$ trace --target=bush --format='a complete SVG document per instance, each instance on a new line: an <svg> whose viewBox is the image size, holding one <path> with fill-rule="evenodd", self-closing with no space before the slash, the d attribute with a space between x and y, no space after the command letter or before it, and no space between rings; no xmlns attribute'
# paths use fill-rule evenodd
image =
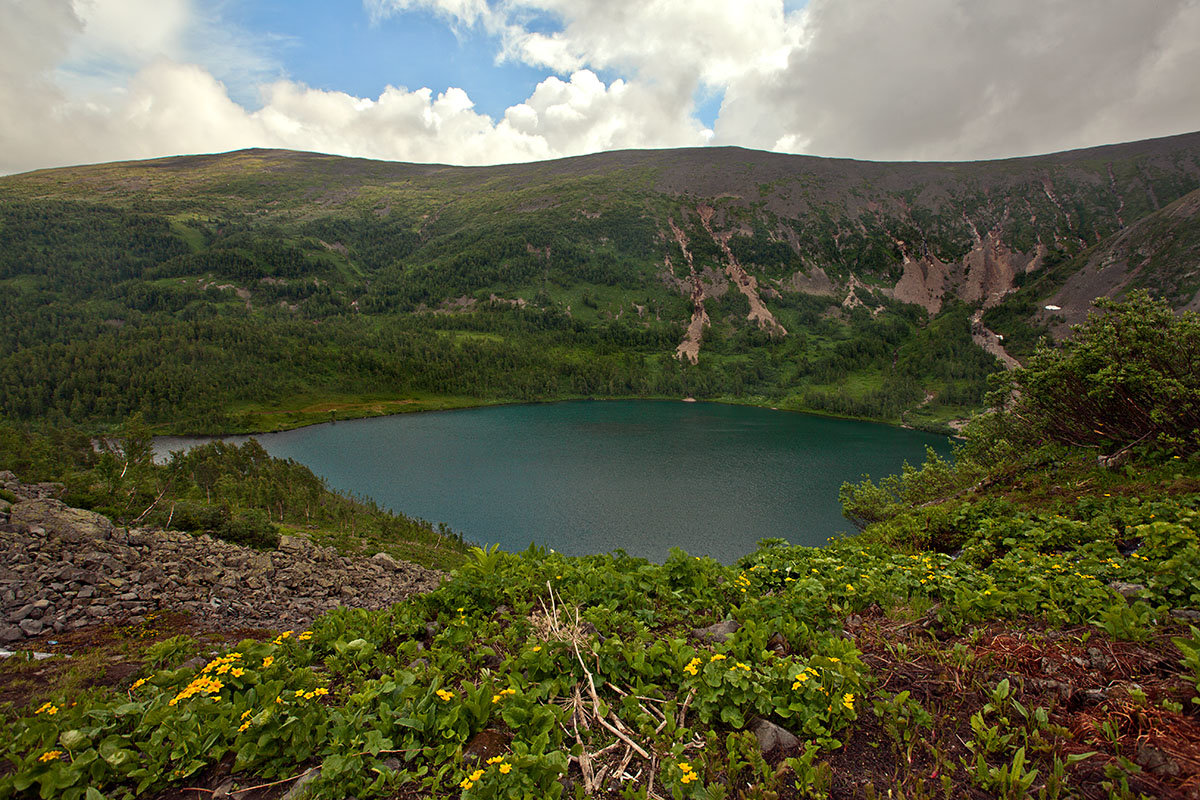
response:
<svg viewBox="0 0 1200 800"><path fill-rule="evenodd" d="M1025 367L1007 373L989 399L1002 410L1003 434L1013 440L1036 446L1047 443L1092 447L1114 452L1140 444L1155 445L1182 456L1200 448L1200 316L1188 311L1177 317L1165 301L1154 299L1140 290L1121 303L1103 297L1094 303L1101 313L1092 313L1084 324L1074 327L1074 336L1055 348L1041 345Z"/></svg>
<svg viewBox="0 0 1200 800"><path fill-rule="evenodd" d="M275 549L281 540L277 529L269 520L265 512L258 509L250 509L238 513L216 530L215 535L219 538L230 543L248 546L258 549Z"/></svg>

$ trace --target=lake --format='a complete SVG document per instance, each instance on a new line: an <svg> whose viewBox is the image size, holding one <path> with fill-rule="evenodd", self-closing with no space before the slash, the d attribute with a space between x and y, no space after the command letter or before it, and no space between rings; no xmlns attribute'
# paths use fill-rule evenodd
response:
<svg viewBox="0 0 1200 800"><path fill-rule="evenodd" d="M854 529L841 515L837 495L841 482L898 472L905 461L921 464L927 444L944 455L951 449L945 437L877 424L724 404L644 401L605 401L502 406L353 420L255 436L270 454L304 463L336 489L370 497L386 507L448 526L473 541L517 552L533 541L572 556L621 550L661 562L675 546L729 563L754 549L759 538L781 537L795 544L822 545L830 537ZM159 455L207 440L161 436L154 444Z"/></svg>

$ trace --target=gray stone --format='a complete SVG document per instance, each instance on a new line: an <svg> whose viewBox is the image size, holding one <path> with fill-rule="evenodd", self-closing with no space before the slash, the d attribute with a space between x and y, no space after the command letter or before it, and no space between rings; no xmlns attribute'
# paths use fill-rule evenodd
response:
<svg viewBox="0 0 1200 800"><path fill-rule="evenodd" d="M1155 775L1176 776L1180 775L1180 766L1163 751L1144 743L1139 746L1137 753L1137 763Z"/></svg>
<svg viewBox="0 0 1200 800"><path fill-rule="evenodd" d="M1143 591L1147 588L1141 584L1129 583L1121 581L1112 581L1107 585L1112 589L1126 599L1138 598Z"/></svg>
<svg viewBox="0 0 1200 800"><path fill-rule="evenodd" d="M56 535L68 542L77 543L92 539L105 539L113 527L111 521L98 513L69 507L56 500L48 499L36 499L21 502L13 506L10 513L10 524L29 528L42 527L49 535Z"/></svg>
<svg viewBox="0 0 1200 800"><path fill-rule="evenodd" d="M18 626L27 636L36 636L42 632L44 628L44 624L39 620L33 619L25 619L20 622Z"/></svg>
<svg viewBox="0 0 1200 800"><path fill-rule="evenodd" d="M10 625L0 625L0 643L10 643L22 640L25 636L22 630L16 626Z"/></svg>
<svg viewBox="0 0 1200 800"><path fill-rule="evenodd" d="M28 603L23 606L8 616L8 621L12 623L18 623L32 616L35 608L34 603Z"/></svg>
<svg viewBox="0 0 1200 800"><path fill-rule="evenodd" d="M1170 613L1174 618L1189 622L1200 622L1200 610L1190 609L1184 609L1173 609Z"/></svg>
<svg viewBox="0 0 1200 800"><path fill-rule="evenodd" d="M778 750L785 753L793 751L799 748L800 742L798 738L785 729L765 719L758 718L751 724L750 729L756 736L761 750L764 755L772 753Z"/></svg>
<svg viewBox="0 0 1200 800"><path fill-rule="evenodd" d="M372 563L391 570L396 570L400 569L400 565L398 561L386 553L380 552L372 556L370 560Z"/></svg>
<svg viewBox="0 0 1200 800"><path fill-rule="evenodd" d="M741 624L734 620L727 620L704 628L694 629L692 633L693 638L714 643L723 643L734 633L741 628Z"/></svg>
<svg viewBox="0 0 1200 800"><path fill-rule="evenodd" d="M321 771L320 767L314 767L304 773L293 783L291 787L283 796L283 800L299 800L310 793L310 785L320 777Z"/></svg>

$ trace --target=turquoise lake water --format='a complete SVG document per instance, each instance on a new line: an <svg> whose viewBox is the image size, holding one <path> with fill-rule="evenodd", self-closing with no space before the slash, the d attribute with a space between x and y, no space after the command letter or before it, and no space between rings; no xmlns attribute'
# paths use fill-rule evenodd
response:
<svg viewBox="0 0 1200 800"><path fill-rule="evenodd" d="M740 406L683 402L609 401L503 406L355 420L255 436L270 454L303 462L335 488L371 497L384 506L435 522L444 522L471 541L516 551L536 542L572 556L621 550L661 562L673 546L728 563L753 550L759 538L781 537L795 544L819 545L835 534L854 531L841 514L836 495L841 482L897 472L905 462L922 463L927 444L945 455L951 449L945 437L881 425ZM155 444L160 455L204 440L162 437Z"/></svg>

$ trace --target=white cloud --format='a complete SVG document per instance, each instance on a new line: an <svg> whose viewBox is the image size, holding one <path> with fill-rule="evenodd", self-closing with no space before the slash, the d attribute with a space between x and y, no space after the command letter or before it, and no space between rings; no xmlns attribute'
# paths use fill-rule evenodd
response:
<svg viewBox="0 0 1200 800"><path fill-rule="evenodd" d="M266 145L391 159L476 164L551 158L617 148L725 144L864 158L973 158L1033 153L1200 129L1200 0L1164 0L1146 5L1117 0L1006 0L1002 3L965 3L957 0L814 0L799 11L779 0L363 0L375 18L417 9L436 12L454 26L481 26L496 42L497 55L548 71L530 95L496 119L476 111L470 97L458 87L389 88L373 99L314 89L284 78L272 55L219 17L224 3L189 0L0 0L0 172L64 164ZM694 118L694 97L724 92L724 102L711 132Z"/></svg>
<svg viewBox="0 0 1200 800"><path fill-rule="evenodd" d="M757 147L874 159L960 159L1019 155L1177 133L1200 127L1200 5L1194 0L1164 0L1150 4L1108 0L1006 0L1002 3L963 3L956 0L926 0L900 3L895 0L814 0L808 5L805 43L791 52L787 66L778 72L743 76L730 82L716 130L717 140Z"/></svg>

